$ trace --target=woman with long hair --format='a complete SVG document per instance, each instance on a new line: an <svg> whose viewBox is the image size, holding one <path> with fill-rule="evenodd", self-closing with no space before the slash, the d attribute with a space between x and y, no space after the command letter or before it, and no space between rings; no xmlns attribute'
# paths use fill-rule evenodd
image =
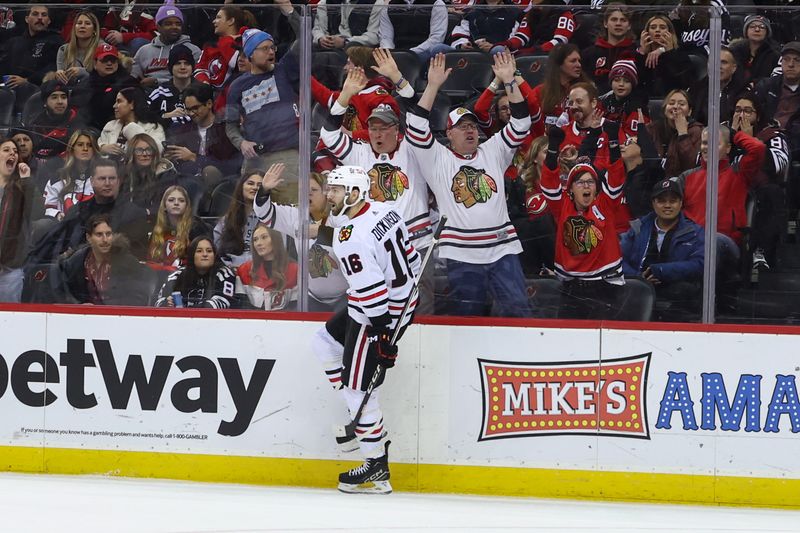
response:
<svg viewBox="0 0 800 533"><path fill-rule="evenodd" d="M251 259L251 250L250 246L252 234L258 222L258 218L254 212L253 207L254 200L260 186L262 171L254 170L245 173L237 183L226 214L219 220L214 229L214 242L224 263L236 267Z"/></svg>
<svg viewBox="0 0 800 533"><path fill-rule="evenodd" d="M195 79L202 83L208 83L217 90L221 90L229 84L234 70L230 66L234 57L238 52L236 41L246 27L245 12L237 6L231 5L223 5L218 11L213 21L214 32L218 39L217 44L205 46L196 66Z"/></svg>
<svg viewBox="0 0 800 533"><path fill-rule="evenodd" d="M168 160L159 157L160 153L156 142L149 134L141 133L132 137L128 143L125 156L124 179L121 188L120 197L145 209L150 217L155 213L157 206L161 200L164 190L175 182L176 175L173 164Z"/></svg>
<svg viewBox="0 0 800 533"><path fill-rule="evenodd" d="M57 79L64 84L73 84L86 76L93 70L94 60L94 55L98 45L103 42L100 36L100 25L96 16L89 10L78 12L75 18L68 42L59 48L56 62L57 70L55 74Z"/></svg>
<svg viewBox="0 0 800 533"><path fill-rule="evenodd" d="M549 53L547 62L544 82L534 88L528 100L530 108L533 108L532 102L541 110L543 123L547 127L553 124L563 125L570 121L566 114L566 102L572 85L579 82L591 82L582 69L580 50L573 42L555 46Z"/></svg>
<svg viewBox="0 0 800 533"><path fill-rule="evenodd" d="M308 273L309 311L330 311L347 302L342 299L348 286L332 248L333 228L328 225L328 217L329 205L325 196L325 177L321 174L311 172L309 187L309 221L303 221L300 217L299 209L295 206L276 204L271 198L271 191L284 182L281 176L285 168L284 163L272 164L260 182L261 190L256 202L255 209L260 221L285 235L294 237L299 243L302 224L310 224L308 230Z"/></svg>
<svg viewBox="0 0 800 533"><path fill-rule="evenodd" d="M44 189L45 215L59 221L63 219L70 208L79 202L90 199L93 195L93 191L89 173L92 162L99 152L96 138L93 132L89 130L77 130L71 135L66 148L66 160L55 178L49 180Z"/></svg>
<svg viewBox="0 0 800 533"><path fill-rule="evenodd" d="M259 223L253 232L251 246L253 259L239 266L237 270L237 294L246 294L251 305L256 308L270 310L282 310L297 300L297 282L298 266L296 262L291 260L285 247L283 235L277 231L268 227L264 223Z"/></svg>
<svg viewBox="0 0 800 533"><path fill-rule="evenodd" d="M160 155L162 145L165 140L165 133L157 118L152 114L144 93L139 87L128 87L121 89L118 93L113 107L115 119L107 122L100 135L98 142L101 152L106 155L120 157L124 154L129 141L138 134L146 133L156 141L156 155Z"/></svg>
<svg viewBox="0 0 800 533"><path fill-rule="evenodd" d="M155 224L150 239L150 243L148 251L148 262L152 263L155 267L173 270L178 267L186 265L188 245L196 236L208 234L209 229L203 221L192 214L191 201L187 192L182 186L174 185L167 188L163 195L159 206Z"/></svg>
<svg viewBox="0 0 800 533"><path fill-rule="evenodd" d="M697 166L697 159L699 151L703 125L692 118L692 110L688 94L684 89L674 89L668 93L663 102L662 109L663 116L657 120L646 125L650 133L659 155L663 159L666 178L677 176L683 172Z"/></svg>
<svg viewBox="0 0 800 533"><path fill-rule="evenodd" d="M20 302L23 285L23 272L22 265L26 256L31 195L28 186L30 174L30 166L20 162L17 144L12 140L7 138L0 141L0 187L3 193L0 202L0 302Z"/></svg>
<svg viewBox="0 0 800 533"><path fill-rule="evenodd" d="M669 92L674 89L686 89L693 83L693 65L686 51L681 48L675 28L667 15L657 14L648 19L640 36L640 43L636 53L636 64L639 77L639 83L644 91L652 97Z"/></svg>
<svg viewBox="0 0 800 533"><path fill-rule="evenodd" d="M201 307L219 309L225 309L233 307L235 302L235 285L236 277L233 271L221 262L213 243L210 237L201 235L191 241L187 251L188 263L171 274L160 290L156 303L156 307ZM174 293L180 293L181 302L176 302Z"/></svg>

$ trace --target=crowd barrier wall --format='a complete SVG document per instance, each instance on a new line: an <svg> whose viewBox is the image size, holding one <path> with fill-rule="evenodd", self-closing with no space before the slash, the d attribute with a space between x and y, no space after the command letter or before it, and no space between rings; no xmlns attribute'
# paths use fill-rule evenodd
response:
<svg viewBox="0 0 800 533"><path fill-rule="evenodd" d="M637 500L788 507L800 507L800 411L796 330L781 327L681 326L583 322L430 318L410 327L401 343L401 358L379 393L391 439L392 482L396 490L500 495ZM361 461L358 456L338 453L330 425L348 421L343 401L327 382L310 348L310 338L326 316L172 311L51 307L22 311L0 308L0 409L0 462L6 471L157 477L206 481L334 487L337 473Z"/></svg>

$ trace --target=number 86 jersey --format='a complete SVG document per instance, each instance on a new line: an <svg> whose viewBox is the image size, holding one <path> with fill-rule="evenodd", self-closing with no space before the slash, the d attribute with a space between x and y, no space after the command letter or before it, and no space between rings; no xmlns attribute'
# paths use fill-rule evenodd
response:
<svg viewBox="0 0 800 533"><path fill-rule="evenodd" d="M397 325L405 301L411 292L420 270L421 256L410 243L405 221L390 205L379 203L366 203L358 213L334 233L333 248L348 283L348 315L359 324L389 327L393 329L409 323L418 298L414 298L403 324Z"/></svg>

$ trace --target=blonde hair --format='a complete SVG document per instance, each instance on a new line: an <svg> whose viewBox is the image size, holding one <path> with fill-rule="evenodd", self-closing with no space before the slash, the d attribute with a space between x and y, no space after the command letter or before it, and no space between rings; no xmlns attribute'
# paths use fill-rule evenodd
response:
<svg viewBox="0 0 800 533"><path fill-rule="evenodd" d="M541 177L539 169L536 164L536 157L541 151L547 149L548 140L547 136L540 136L533 140L525 157L520 174L527 189L532 190L539 186Z"/></svg>
<svg viewBox="0 0 800 533"><path fill-rule="evenodd" d="M93 26L94 31L90 40L86 51L82 57L78 57L78 43L74 24L65 50L64 63L65 67L82 66L86 71L91 72L94 67L94 55L100 40L100 25L96 16L92 13L88 11L82 11L74 17L74 23L77 23L78 19L83 16L89 19Z"/></svg>
<svg viewBox="0 0 800 533"><path fill-rule="evenodd" d="M179 259L184 258L189 242L189 235L193 221L192 214L191 200L186 190L182 186L174 185L166 188L159 205L156 222L151 236L148 256L150 260L161 263L166 259L165 253L165 235L172 229L166 208L166 201L170 194L177 191L186 199L186 209L181 216L175 229L175 244L173 250L175 257Z"/></svg>

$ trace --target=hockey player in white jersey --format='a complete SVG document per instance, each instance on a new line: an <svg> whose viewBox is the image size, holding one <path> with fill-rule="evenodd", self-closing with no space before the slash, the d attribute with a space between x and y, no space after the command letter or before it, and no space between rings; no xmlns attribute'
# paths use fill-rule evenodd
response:
<svg viewBox="0 0 800 533"><path fill-rule="evenodd" d="M333 242L335 254L348 282L348 308L334 315L316 334L313 340L313 349L322 362L329 381L338 374L342 393L352 417L357 412L378 364L391 369L397 356L397 347L391 343L392 331L400 327L400 336L411 321L416 302L412 301L402 324L398 323L406 300L412 292L421 264L420 255L410 243L406 226L401 216L390 205L366 201L371 179L362 167L342 165L329 173L327 198L331 208L329 220L335 229ZM359 447L366 460L361 466L339 475L339 490L353 493L359 492L390 493L388 453L389 444L379 404L380 379L366 404L355 432Z"/></svg>
<svg viewBox="0 0 800 533"><path fill-rule="evenodd" d="M390 203L405 220L411 242L422 256L430 243L433 231L429 209L428 186L423 178L414 158L410 157L408 143L399 138L399 118L389 106L377 106L368 117L369 142L355 141L341 130L341 124L352 97L359 93L369 81L361 68L351 68L342 89L320 133L321 139L335 157L344 165L355 165L366 169L370 178L369 201ZM419 313L433 314L433 266L421 282ZM376 56L383 58L381 64L384 69L398 71L389 51L376 51Z"/></svg>
<svg viewBox="0 0 800 533"><path fill-rule="evenodd" d="M450 111L447 128L448 147L436 141L431 132L428 116L439 88L446 80L450 71L445 68L444 53L431 58L427 86L417 105L412 106L407 113L407 142L437 200L440 211L449 219L441 236L439 257L447 260L452 314L484 315L488 292L503 316L530 317L530 309L519 257L522 248L507 211L504 178L505 169L512 163L515 152L528 134L531 123L527 106L515 80L516 63L509 52L494 54L494 75L503 82L511 109L511 119L503 129L479 146L477 117L464 107Z"/></svg>

